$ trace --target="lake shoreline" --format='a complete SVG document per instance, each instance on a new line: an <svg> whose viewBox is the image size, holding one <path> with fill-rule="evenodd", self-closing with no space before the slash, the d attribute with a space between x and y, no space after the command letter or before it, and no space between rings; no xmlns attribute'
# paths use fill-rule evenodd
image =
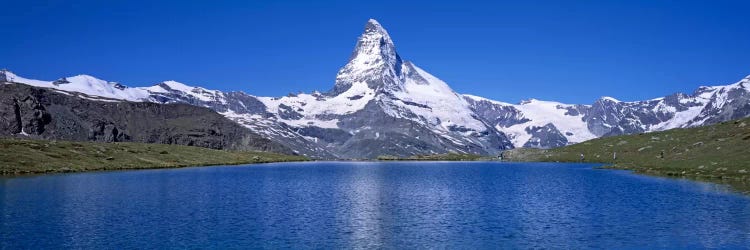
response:
<svg viewBox="0 0 750 250"><path fill-rule="evenodd" d="M302 156L256 151L232 151L211 149L198 147L162 144L152 144L125 142L104 143L92 142L58 141L0 138L0 176L13 176L100 171L175 168L205 166L236 165L262 163L307 161L311 160Z"/></svg>
<svg viewBox="0 0 750 250"><path fill-rule="evenodd" d="M641 175L677 179L684 179L694 181L725 185L729 186L734 191L750 197L750 181L748 181L748 176L734 176L736 177L721 175L716 175L700 173L689 170L691 169L678 170L670 169L672 170L657 169L645 167L635 167L616 165L607 165L596 167L597 169L610 170L624 170L631 171L632 173Z"/></svg>
<svg viewBox="0 0 750 250"><path fill-rule="evenodd" d="M36 172L13 172L15 173L0 172L0 178L28 177L33 176L53 175L57 174L80 173L107 172L132 171L147 170L170 169L193 168L210 167L233 166L238 166L260 164L284 163L316 162L311 160L291 160L289 161L262 161L256 162L234 163L222 163L203 165L190 165L168 166L137 168L119 168L115 167L103 168L93 168L69 170L56 169Z"/></svg>

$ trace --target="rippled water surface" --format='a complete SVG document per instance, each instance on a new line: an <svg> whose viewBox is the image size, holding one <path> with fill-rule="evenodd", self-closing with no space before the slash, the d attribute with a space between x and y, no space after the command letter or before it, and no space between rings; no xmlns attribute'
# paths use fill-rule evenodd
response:
<svg viewBox="0 0 750 250"><path fill-rule="evenodd" d="M0 248L181 248L186 247L209 248L245 247L268 248L554 248L699 248L706 247L743 248L750 245L750 199L727 191L723 186L680 180L640 176L621 171L596 170L587 164L443 162L329 163L315 162L240 166L87 173L0 178Z"/></svg>

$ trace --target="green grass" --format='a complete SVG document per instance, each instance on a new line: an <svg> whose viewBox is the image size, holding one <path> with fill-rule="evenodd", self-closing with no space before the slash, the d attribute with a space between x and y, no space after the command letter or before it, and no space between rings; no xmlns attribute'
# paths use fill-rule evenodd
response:
<svg viewBox="0 0 750 250"><path fill-rule="evenodd" d="M487 160L491 160L491 158L485 156L470 154L449 153L445 154L425 155L420 155L407 157L385 156L380 156L376 159L383 161L470 161Z"/></svg>
<svg viewBox="0 0 750 250"><path fill-rule="evenodd" d="M10 175L34 173L71 172L102 170L114 170L160 168L171 168L191 166L224 165L308 160L304 157L265 152L227 151L176 145L134 143L107 143L56 141L35 140L0 138L0 175Z"/></svg>
<svg viewBox="0 0 750 250"><path fill-rule="evenodd" d="M745 193L750 192L748 182L750 182L750 118L747 118L708 126L683 129L674 129L665 131L613 137L600 138L560 148L547 150L529 149L516 149L504 152L503 155L506 160L516 161L579 162L581 152L585 157L585 162L594 162L607 164L606 168L635 170L634 172L662 176L683 177L714 182L727 183ZM617 160L613 159L613 152L617 152Z"/></svg>

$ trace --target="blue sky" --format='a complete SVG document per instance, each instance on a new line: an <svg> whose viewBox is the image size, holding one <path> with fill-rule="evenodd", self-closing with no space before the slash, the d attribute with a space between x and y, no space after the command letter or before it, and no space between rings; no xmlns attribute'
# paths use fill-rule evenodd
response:
<svg viewBox="0 0 750 250"><path fill-rule="evenodd" d="M458 92L478 95L509 102L532 98L577 103L590 103L601 96L611 96L623 100L640 100L678 92L691 92L700 85L732 84L750 73L750 26L747 17L750 1L486 1L457 1L451 4L440 1L162 1L155 3L151 1L10 1L0 0L2 30L0 66L25 77L48 80L78 74L87 74L133 86L147 86L167 79L219 90L240 90L262 96L279 96L298 91L329 90L333 85L337 70L345 64L368 18L376 18L389 31L401 56L447 82Z"/></svg>

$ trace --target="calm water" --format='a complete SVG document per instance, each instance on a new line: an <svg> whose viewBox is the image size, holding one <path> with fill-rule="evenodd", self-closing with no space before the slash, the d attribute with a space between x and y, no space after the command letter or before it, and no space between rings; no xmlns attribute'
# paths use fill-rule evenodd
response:
<svg viewBox="0 0 750 250"><path fill-rule="evenodd" d="M743 248L750 245L750 199L729 192L722 186L686 181L640 176L621 171L596 170L585 164L444 163L440 162L392 163L292 163L240 166L68 174L0 179L0 248L181 248L186 247L209 248L246 247L259 248L525 248L654 248Z"/></svg>

